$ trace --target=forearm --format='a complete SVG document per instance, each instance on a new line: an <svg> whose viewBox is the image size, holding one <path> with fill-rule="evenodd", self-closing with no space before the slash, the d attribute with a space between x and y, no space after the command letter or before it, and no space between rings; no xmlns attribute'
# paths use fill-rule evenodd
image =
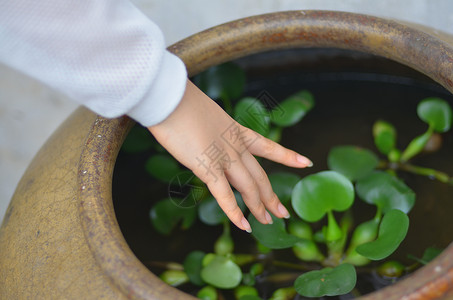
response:
<svg viewBox="0 0 453 300"><path fill-rule="evenodd" d="M146 126L155 124L166 118L177 106L184 92L186 81L186 73L184 65L178 58L165 50L164 38L158 27L127 0L67 0L61 1L45 0L39 1L25 0L1 1L0 8L0 61L31 76L60 91L99 114L109 118L127 114Z"/></svg>

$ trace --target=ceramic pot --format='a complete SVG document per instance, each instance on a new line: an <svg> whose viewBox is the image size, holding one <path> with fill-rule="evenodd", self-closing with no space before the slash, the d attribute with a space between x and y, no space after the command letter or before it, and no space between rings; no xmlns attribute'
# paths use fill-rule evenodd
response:
<svg viewBox="0 0 453 300"><path fill-rule="evenodd" d="M0 299L68 299L188 299L192 297L164 284L135 257L121 234L112 205L112 175L116 157L124 139L134 122L126 117L110 120L98 116L80 107L52 136L36 156L21 180L10 204L0 230ZM357 14L322 11L290 11L252 17L221 25L190 37L168 48L185 61L190 75L194 75L210 66L258 52L299 47L338 48L355 50L380 56L399 62L427 75L451 92L453 91L453 49L451 37L412 25ZM363 297L363 299L446 299L453 296L453 247L451 244L439 257L407 278L394 285Z"/></svg>

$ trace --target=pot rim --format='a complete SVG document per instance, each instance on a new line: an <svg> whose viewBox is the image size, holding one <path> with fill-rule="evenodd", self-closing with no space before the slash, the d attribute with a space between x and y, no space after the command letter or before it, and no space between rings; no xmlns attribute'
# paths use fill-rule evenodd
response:
<svg viewBox="0 0 453 300"><path fill-rule="evenodd" d="M189 75L192 76L211 66L252 54L272 50L294 48L337 48L353 50L369 53L402 63L430 77L453 93L453 47L440 39L423 31L394 21L361 14L329 11L307 11L301 10L272 13L240 19L211 28L189 37L167 48L185 62ZM114 212L112 200L112 175L117 155L126 135L135 122L126 117L111 119L97 117L87 136L79 163L77 183L81 222L86 240L97 263L115 287L122 291L125 296L132 299L188 299L193 297L165 284L144 266L135 256L127 244L120 230ZM437 299L453 294L453 255L453 243L439 257L396 284L364 296L363 299Z"/></svg>

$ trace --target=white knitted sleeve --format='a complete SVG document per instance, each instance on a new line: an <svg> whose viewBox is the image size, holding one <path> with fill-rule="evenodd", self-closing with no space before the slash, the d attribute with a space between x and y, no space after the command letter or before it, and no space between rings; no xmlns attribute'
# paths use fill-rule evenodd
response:
<svg viewBox="0 0 453 300"><path fill-rule="evenodd" d="M187 76L183 62L165 49L164 39L159 28L127 0L1 0L0 5L0 62L25 73L60 91L99 114L111 118L127 114L145 126L154 125L165 119L177 106L184 92Z"/></svg>

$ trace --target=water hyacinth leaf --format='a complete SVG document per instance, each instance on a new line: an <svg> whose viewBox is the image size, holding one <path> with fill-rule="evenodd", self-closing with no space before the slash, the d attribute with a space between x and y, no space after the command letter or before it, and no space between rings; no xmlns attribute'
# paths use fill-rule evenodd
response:
<svg viewBox="0 0 453 300"><path fill-rule="evenodd" d="M232 253L234 249L234 242L229 233L230 232L226 233L224 232L216 241L214 245L214 252L219 255L228 255ZM225 226L229 226L229 222L228 224L227 222Z"/></svg>
<svg viewBox="0 0 453 300"><path fill-rule="evenodd" d="M258 291L253 287L252 286L240 285L234 290L235 298L236 299L243 299L243 296L245 299L245 296L253 296L258 297Z"/></svg>
<svg viewBox="0 0 453 300"><path fill-rule="evenodd" d="M217 291L214 287L210 286L206 286L199 290L199 291L197 294L197 298L203 300L217 300L218 298Z"/></svg>
<svg viewBox="0 0 453 300"><path fill-rule="evenodd" d="M198 211L198 215L200 220L204 223L208 225L216 225L221 224L227 220L228 218L218 204L215 198L211 194L199 204Z"/></svg>
<svg viewBox="0 0 453 300"><path fill-rule="evenodd" d="M294 299L297 293L294 287L287 287L283 288L280 288L274 291L272 295L269 299L270 300L290 300Z"/></svg>
<svg viewBox="0 0 453 300"><path fill-rule="evenodd" d="M276 173L273 173L268 176L270 182L273 190L276 194L282 203L285 205L289 204L291 197L292 191L294 187L301 178L297 175L292 173L286 172L280 172Z"/></svg>
<svg viewBox="0 0 453 300"><path fill-rule="evenodd" d="M442 253L443 249L438 248L434 247L430 247L425 250L422 259L421 257L421 262L424 264L428 264L429 262L435 258L441 253Z"/></svg>
<svg viewBox="0 0 453 300"><path fill-rule="evenodd" d="M313 96L310 92L306 91L301 91L290 96L279 104L271 111L270 116L272 122L278 126L285 127L293 126L297 123L313 108L314 104L314 100Z"/></svg>
<svg viewBox="0 0 453 300"><path fill-rule="evenodd" d="M168 183L179 174L183 172L183 171L180 167L178 162L174 158L168 154L157 154L150 157L145 163L145 170L155 178L167 183Z"/></svg>
<svg viewBox="0 0 453 300"><path fill-rule="evenodd" d="M280 143L282 135L282 127L270 127L270 129L267 135L265 136L269 139L277 143Z"/></svg>
<svg viewBox="0 0 453 300"><path fill-rule="evenodd" d="M172 286L176 287L189 281L189 279L187 275L184 271L178 270L165 270L160 276L161 279L166 283Z"/></svg>
<svg viewBox="0 0 453 300"><path fill-rule="evenodd" d="M248 218L250 224L252 229L252 234L261 244L272 249L279 249L288 248L293 246L301 240L301 239L286 232L284 220L272 216L273 224L261 224L251 213Z"/></svg>
<svg viewBox="0 0 453 300"><path fill-rule="evenodd" d="M300 238L306 239L308 240L312 240L313 236L313 232L311 226L307 223L304 221L297 218L290 218L288 226L288 229L289 233Z"/></svg>
<svg viewBox="0 0 453 300"><path fill-rule="evenodd" d="M379 220L375 219L374 219L367 221L358 225L354 231L350 241L351 245L353 248L356 246L375 240L378 234L379 224Z"/></svg>
<svg viewBox="0 0 453 300"><path fill-rule="evenodd" d="M409 225L409 219L407 215L398 209L393 209L386 213L383 218L379 227L379 231L377 239L371 242L360 245L356 248L357 253L372 260L380 260L387 257L393 253L404 239L407 233Z"/></svg>
<svg viewBox="0 0 453 300"><path fill-rule="evenodd" d="M205 254L204 252L200 251L193 251L187 255L185 259L183 264L184 268L184 270L188 276L191 282L196 285L201 286L205 283L204 282L201 277L202 262L204 258Z"/></svg>
<svg viewBox="0 0 453 300"><path fill-rule="evenodd" d="M413 139L406 148L401 155L401 160L403 161L407 161L422 151L430 139L433 133L433 129L430 127L426 132L421 135L418 136Z"/></svg>
<svg viewBox="0 0 453 300"><path fill-rule="evenodd" d="M415 193L402 181L396 177L381 171L374 171L366 177L359 180L356 185L356 190L359 197L366 202L377 206L385 213L393 209L398 209L407 214L412 208L415 202Z"/></svg>
<svg viewBox="0 0 453 300"><path fill-rule="evenodd" d="M218 225L223 223L228 220L227 216L220 207L217 202L215 198L211 195L210 195L199 204L198 209L198 216L202 222L208 225ZM244 212L246 208L245 204L240 193L234 190L234 194L236 198L237 203L241 210Z"/></svg>
<svg viewBox="0 0 453 300"><path fill-rule="evenodd" d="M244 71L237 65L233 63L226 63L212 67L201 73L194 78L193 82L210 97L214 99L236 99L240 97L243 92L246 79Z"/></svg>
<svg viewBox="0 0 453 300"><path fill-rule="evenodd" d="M296 279L294 286L297 292L301 295L307 297L314 297L331 296L342 295L350 292L355 287L357 279L355 268L352 265L344 263L334 268L326 268L319 270L311 271L303 274Z"/></svg>
<svg viewBox="0 0 453 300"><path fill-rule="evenodd" d="M186 208L182 208L176 205L173 201L177 200L168 198L160 201L155 204L150 211L150 217L153 225L156 230L163 235L168 235L180 222L180 229L187 229L193 224L196 219L196 207Z"/></svg>
<svg viewBox="0 0 453 300"><path fill-rule="evenodd" d="M375 144L379 151L384 154L387 155L395 148L396 144L396 131L393 125L383 120L379 120L374 123L372 130Z"/></svg>
<svg viewBox="0 0 453 300"><path fill-rule="evenodd" d="M311 240L303 239L303 240L295 244L292 248L293 252L297 258L298 258L303 261L321 261L325 258L324 257L318 248L316 244L316 243Z"/></svg>
<svg viewBox="0 0 453 300"><path fill-rule="evenodd" d="M412 255L408 255L409 258L413 259L422 264L425 265L427 264L435 258L441 253L442 253L443 249L438 248L434 247L428 247L424 252L422 258L419 258Z"/></svg>
<svg viewBox="0 0 453 300"><path fill-rule="evenodd" d="M242 277L242 272L238 265L237 265L229 258L222 256L216 255L206 266L202 268L201 274L201 278L207 283L215 287L225 289L229 289L234 288L240 284Z"/></svg>
<svg viewBox="0 0 453 300"><path fill-rule="evenodd" d="M356 248L357 246L365 243L370 242L375 240L378 234L380 220L376 219L373 219L360 224L357 226L352 235L349 247L347 251L345 260L344 261L352 264L356 266L361 266L365 265L369 263L369 259L361 255L356 252Z"/></svg>
<svg viewBox="0 0 453 300"><path fill-rule="evenodd" d="M327 161L329 169L336 171L346 176L349 180L354 181L365 176L371 172L377 166L379 161L377 157L374 153L367 149L362 148L355 146L349 146L339 146L332 148L328 155L328 161Z"/></svg>
<svg viewBox="0 0 453 300"><path fill-rule="evenodd" d="M450 105L445 100L438 98L431 97L433 98L427 98L423 100L418 104L417 109L417 113L421 120L427 123L434 131L439 132L444 132L448 131L451 127L452 121L452 111Z"/></svg>
<svg viewBox="0 0 453 300"><path fill-rule="evenodd" d="M304 220L310 222L315 222L321 219L328 211L345 211L351 206L354 200L354 189L352 184L346 177L339 173L334 171L324 171L308 176L299 181L294 188L292 194L292 206L296 213Z"/></svg>
<svg viewBox="0 0 453 300"><path fill-rule="evenodd" d="M250 97L247 97L240 100L236 105L234 109L234 118L238 123L255 131L264 136L266 136L270 129L270 120L269 113L262 103L258 99Z"/></svg>

